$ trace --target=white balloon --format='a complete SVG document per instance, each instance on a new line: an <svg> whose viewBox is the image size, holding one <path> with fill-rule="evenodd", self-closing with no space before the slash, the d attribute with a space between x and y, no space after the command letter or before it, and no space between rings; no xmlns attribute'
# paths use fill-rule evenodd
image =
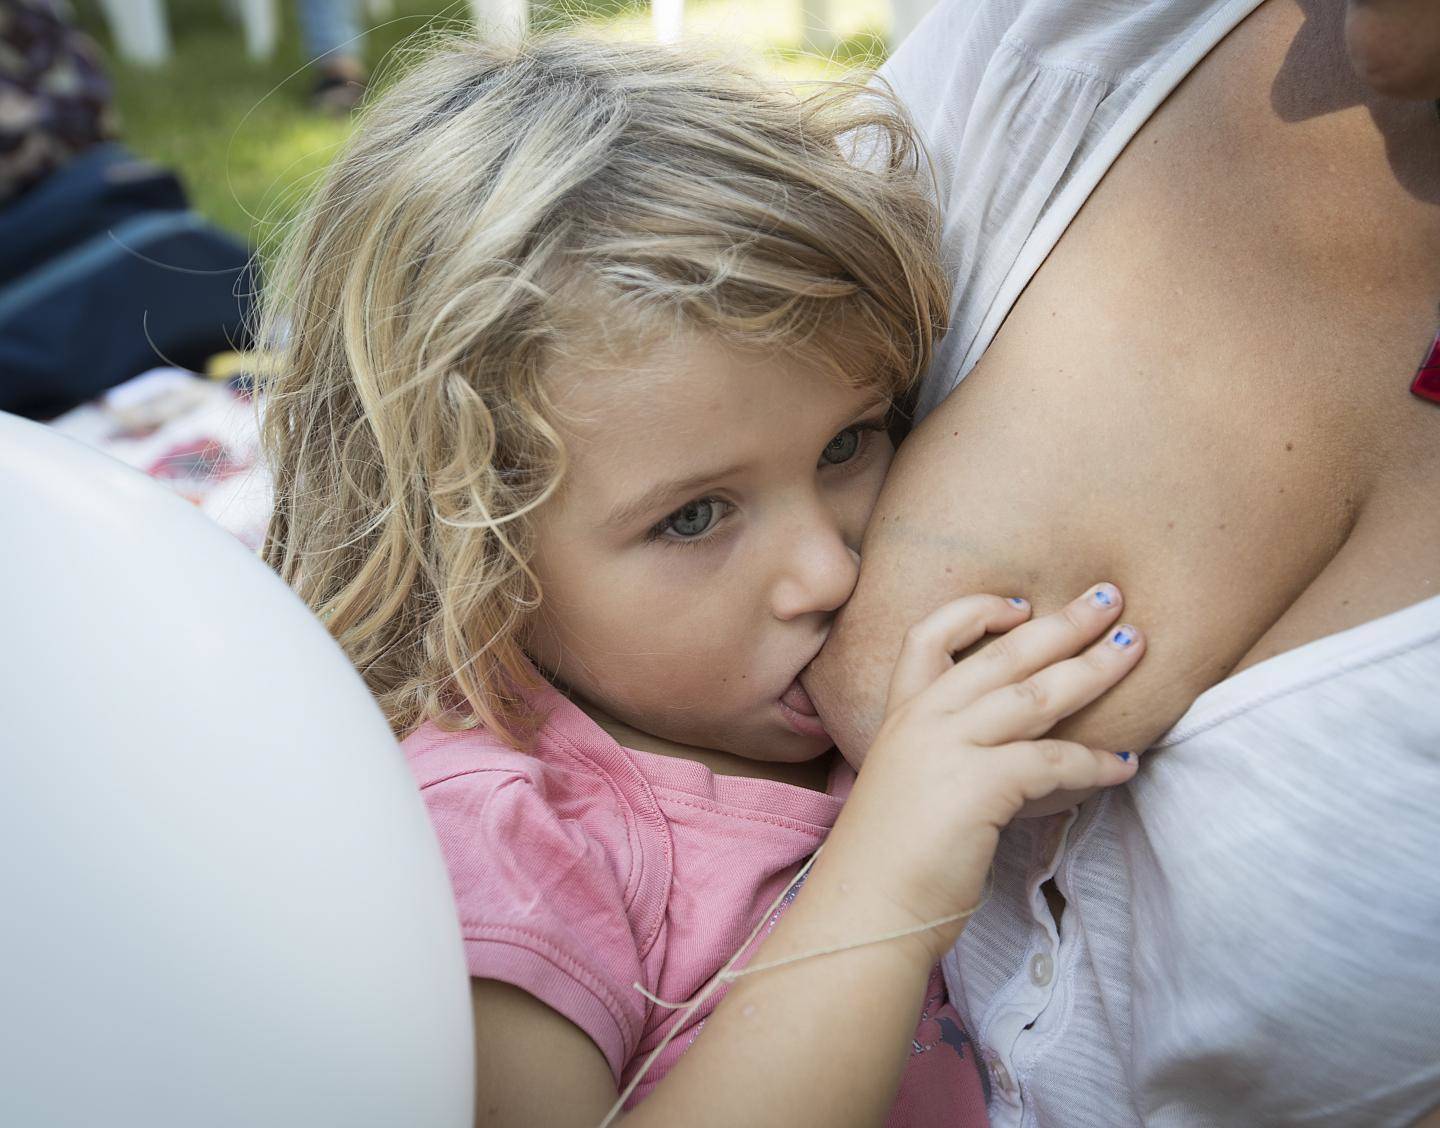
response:
<svg viewBox="0 0 1440 1128"><path fill-rule="evenodd" d="M238 542L155 482L37 424L0 414L0 1006L0 1125L295 1128L468 1125L472 1122L473 1050L466 971L449 881L416 789L382 715L339 648L299 600Z"/></svg>

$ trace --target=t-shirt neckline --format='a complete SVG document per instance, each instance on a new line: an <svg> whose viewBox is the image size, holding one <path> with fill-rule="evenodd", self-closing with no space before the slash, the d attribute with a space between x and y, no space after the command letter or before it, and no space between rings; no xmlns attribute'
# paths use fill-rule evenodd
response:
<svg viewBox="0 0 1440 1128"><path fill-rule="evenodd" d="M703 763L633 748L619 743L565 694L551 685L546 696L552 694L550 723L564 727L591 744L599 743L626 755L652 788L681 793L724 807L782 817L823 830L832 828L856 775L842 757L837 756L823 792L780 781L718 773Z"/></svg>

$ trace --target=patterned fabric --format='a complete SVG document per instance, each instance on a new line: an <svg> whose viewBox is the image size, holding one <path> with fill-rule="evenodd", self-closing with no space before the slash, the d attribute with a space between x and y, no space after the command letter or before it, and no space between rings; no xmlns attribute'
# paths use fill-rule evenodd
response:
<svg viewBox="0 0 1440 1128"><path fill-rule="evenodd" d="M108 390L105 394L52 420L51 427L116 459L163 483L252 549L260 549L271 509L270 481L261 468L256 411L241 378L228 382L202 379L179 369L155 369Z"/></svg>
<svg viewBox="0 0 1440 1128"><path fill-rule="evenodd" d="M111 105L111 85L103 70L97 45L72 25L68 8L61 0L0 0L0 205L19 195L84 149L115 134L115 124Z"/></svg>

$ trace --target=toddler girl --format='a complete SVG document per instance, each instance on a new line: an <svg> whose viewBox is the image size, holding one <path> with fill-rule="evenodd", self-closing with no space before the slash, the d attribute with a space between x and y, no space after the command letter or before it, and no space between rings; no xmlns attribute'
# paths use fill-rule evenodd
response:
<svg viewBox="0 0 1440 1128"><path fill-rule="evenodd" d="M662 49L549 38L512 51L467 42L441 50L378 100L318 193L283 267L272 315L288 319L288 349L270 383L265 428L279 488L266 556L328 623L386 710L424 794L452 875L474 990L479 1123L594 1126L619 1102L635 1124L983 1124L982 1081L934 967L978 899L999 829L1029 797L1129 779L1130 759L1038 737L1127 673L1142 649L1132 628L1114 629L1120 593L1104 584L1060 615L1029 622L1024 600L975 595L946 606L912 632L894 672L890 717L858 779L839 761L800 680L855 582L861 536L889 462L891 410L927 359L947 302L914 142L898 111L880 94L836 86L803 99L725 65ZM800 957L708 995L705 987L739 950L753 966ZM998 631L1007 639L956 665L951 655ZM804 860L829 842L794 897L786 896Z"/></svg>

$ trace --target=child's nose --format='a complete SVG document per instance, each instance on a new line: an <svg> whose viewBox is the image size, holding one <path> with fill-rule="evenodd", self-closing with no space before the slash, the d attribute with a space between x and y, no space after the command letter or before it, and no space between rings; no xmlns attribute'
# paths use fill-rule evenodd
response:
<svg viewBox="0 0 1440 1128"><path fill-rule="evenodd" d="M814 522L788 539L782 549L784 556L775 584L773 597L774 613L780 620L789 620L806 614L834 612L849 599L858 577L860 557L831 520Z"/></svg>

